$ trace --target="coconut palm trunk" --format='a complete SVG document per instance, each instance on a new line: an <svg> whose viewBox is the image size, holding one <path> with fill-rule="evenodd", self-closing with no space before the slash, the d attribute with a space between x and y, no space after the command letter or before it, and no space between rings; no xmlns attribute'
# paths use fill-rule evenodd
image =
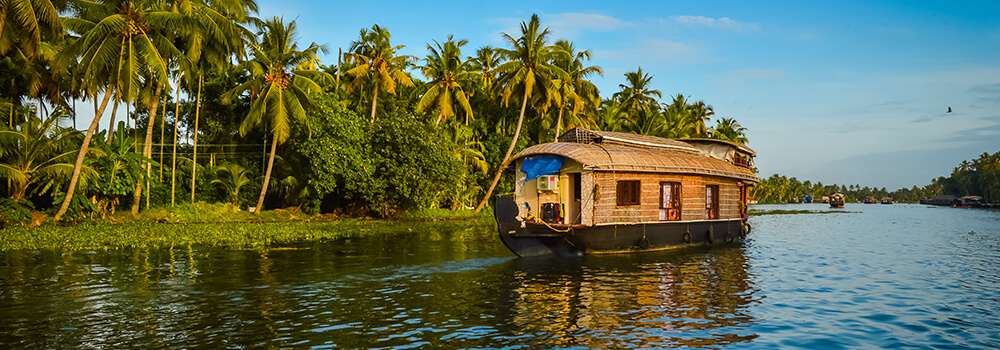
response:
<svg viewBox="0 0 1000 350"><path fill-rule="evenodd" d="M522 100L522 104L519 118L514 137L508 150L504 158L490 187L481 203L477 206L476 211L477 212L481 211L488 201L490 197L505 169L509 164L511 155L517 143L522 125L529 95L528 94L528 90L526 87L525 92Z"/></svg>
<svg viewBox="0 0 1000 350"><path fill-rule="evenodd" d="M379 87L378 82L376 82L374 91L372 104L371 109L371 123L374 123L375 119L377 98L379 93Z"/></svg>
<svg viewBox="0 0 1000 350"><path fill-rule="evenodd" d="M172 150L171 186L171 206L175 206L176 172L177 141L179 120L179 96L181 80L182 76L178 76L177 89L175 92L175 119L173 135Z"/></svg>
<svg viewBox="0 0 1000 350"><path fill-rule="evenodd" d="M558 138L561 132L561 127L563 118L564 107L565 107L561 102L559 110L556 127L555 138L554 142L558 142Z"/></svg>
<svg viewBox="0 0 1000 350"><path fill-rule="evenodd" d="M198 95L196 103L194 130L193 139L192 137L193 145L192 167L191 188L191 204L195 203L196 180L197 152L197 147L198 131L200 112L200 99L203 79L201 75L199 75L198 91Z"/></svg>
<svg viewBox="0 0 1000 350"><path fill-rule="evenodd" d="M159 105L160 96L162 92L162 84L156 82L156 86L153 98L152 105L149 109L149 120L147 124L142 154L145 158L150 158L152 149L152 138ZM134 196L134 200L131 207L131 214L134 216L138 214L144 184L148 191L149 184L149 177L151 173L151 165L147 160L142 166L146 173L145 181L141 181L137 182ZM148 209L148 199L147 204Z"/></svg>
<svg viewBox="0 0 1000 350"><path fill-rule="evenodd" d="M276 147L278 143L276 140L273 140L271 148L270 155L265 173L264 183L256 206L255 213L260 213L263 208L263 202L268 188L271 175L276 152Z"/></svg>
<svg viewBox="0 0 1000 350"><path fill-rule="evenodd" d="M160 163L158 176L160 181L162 181L163 172L164 142L165 133L166 113L166 100L169 94L164 95L162 100L161 125L161 132L159 140L160 145L159 146L159 163Z"/></svg>
<svg viewBox="0 0 1000 350"><path fill-rule="evenodd" d="M110 121L107 138L106 143L111 143L115 130L116 111L118 110L119 100L115 99L113 103L113 107L111 112Z"/></svg>
<svg viewBox="0 0 1000 350"><path fill-rule="evenodd" d="M79 180L85 156L89 147L89 144L98 126L100 120L114 91L114 85L113 83L108 86L102 102L95 115L88 129L81 146L80 151L76 160L72 177L63 202L53 219L58 222L68 209L70 203Z"/></svg>

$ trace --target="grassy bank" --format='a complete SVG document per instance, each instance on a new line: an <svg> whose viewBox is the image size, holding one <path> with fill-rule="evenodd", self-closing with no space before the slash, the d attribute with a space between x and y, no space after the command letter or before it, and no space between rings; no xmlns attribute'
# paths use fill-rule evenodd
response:
<svg viewBox="0 0 1000 350"><path fill-rule="evenodd" d="M231 247L237 249L261 249L277 244L329 240L345 237L376 234L389 234L407 232L433 221L442 220L468 220L472 224L492 224L492 211L483 210L479 214L471 211L428 210L404 214L400 218L388 220L384 219L342 218L331 215L309 215L293 210L266 211L256 215L222 204L198 204L147 210L136 219L127 214L119 214L101 219L92 219L74 224L56 224L48 222L36 227L16 226L0 230L0 251L30 249L102 250L110 249L171 247L190 244Z"/></svg>

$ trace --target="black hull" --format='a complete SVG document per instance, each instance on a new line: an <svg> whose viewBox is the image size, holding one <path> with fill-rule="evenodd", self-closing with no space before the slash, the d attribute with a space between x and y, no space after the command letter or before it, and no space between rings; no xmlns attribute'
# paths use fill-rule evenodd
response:
<svg viewBox="0 0 1000 350"><path fill-rule="evenodd" d="M526 223L522 228L522 222L516 219L518 211L512 199L505 197L497 197L494 208L500 239L511 251L520 256L569 255L636 252L641 251L660 250L693 245L734 243L742 241L749 226L739 219L703 221L645 223L576 227L565 233L557 232L542 224Z"/></svg>

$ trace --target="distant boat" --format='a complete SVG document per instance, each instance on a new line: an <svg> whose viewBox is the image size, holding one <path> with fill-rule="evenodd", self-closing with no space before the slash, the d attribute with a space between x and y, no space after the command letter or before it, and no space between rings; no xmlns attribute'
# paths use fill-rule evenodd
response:
<svg viewBox="0 0 1000 350"><path fill-rule="evenodd" d="M830 197L828 196L823 196L821 199L822 203L830 203Z"/></svg>
<svg viewBox="0 0 1000 350"><path fill-rule="evenodd" d="M959 207L969 208L970 207L981 207L983 203L983 198L979 196L966 196L959 198L956 204Z"/></svg>
<svg viewBox="0 0 1000 350"><path fill-rule="evenodd" d="M887 198L881 198L881 204L893 204L892 198L885 197Z"/></svg>
<svg viewBox="0 0 1000 350"><path fill-rule="evenodd" d="M813 196L811 195L805 195L804 198L804 203L812 203L813 199Z"/></svg>
<svg viewBox="0 0 1000 350"><path fill-rule="evenodd" d="M868 204L874 204L879 202L873 196L869 196L864 198L863 203Z"/></svg>
<svg viewBox="0 0 1000 350"><path fill-rule="evenodd" d="M843 208L845 204L845 197L843 193L837 192L829 197L829 203L832 209L833 208Z"/></svg>

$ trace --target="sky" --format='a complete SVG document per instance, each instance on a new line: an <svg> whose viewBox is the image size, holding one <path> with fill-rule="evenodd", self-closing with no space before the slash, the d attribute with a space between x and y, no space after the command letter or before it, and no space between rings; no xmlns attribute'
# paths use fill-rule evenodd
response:
<svg viewBox="0 0 1000 350"><path fill-rule="evenodd" d="M777 174L828 184L857 184L891 190L927 185L937 176L948 176L961 161L1000 151L1000 1L841 1L828 3L808 1L438 1L356 1L258 0L261 18L276 16L296 22L302 47L313 41L330 49L323 64L336 63L337 48L346 49L362 29L377 24L390 30L393 44L407 45L399 53L425 58L428 43L446 40L449 34L469 41L462 53L470 56L481 46L503 47L502 32L518 38L520 24L536 13L554 40L568 39L579 49L592 51L591 65L601 66L605 75L591 78L607 99L625 82L624 73L640 68L653 75L652 87L661 91L667 104L676 93L714 106L715 118L735 118L747 131L761 177Z"/></svg>

